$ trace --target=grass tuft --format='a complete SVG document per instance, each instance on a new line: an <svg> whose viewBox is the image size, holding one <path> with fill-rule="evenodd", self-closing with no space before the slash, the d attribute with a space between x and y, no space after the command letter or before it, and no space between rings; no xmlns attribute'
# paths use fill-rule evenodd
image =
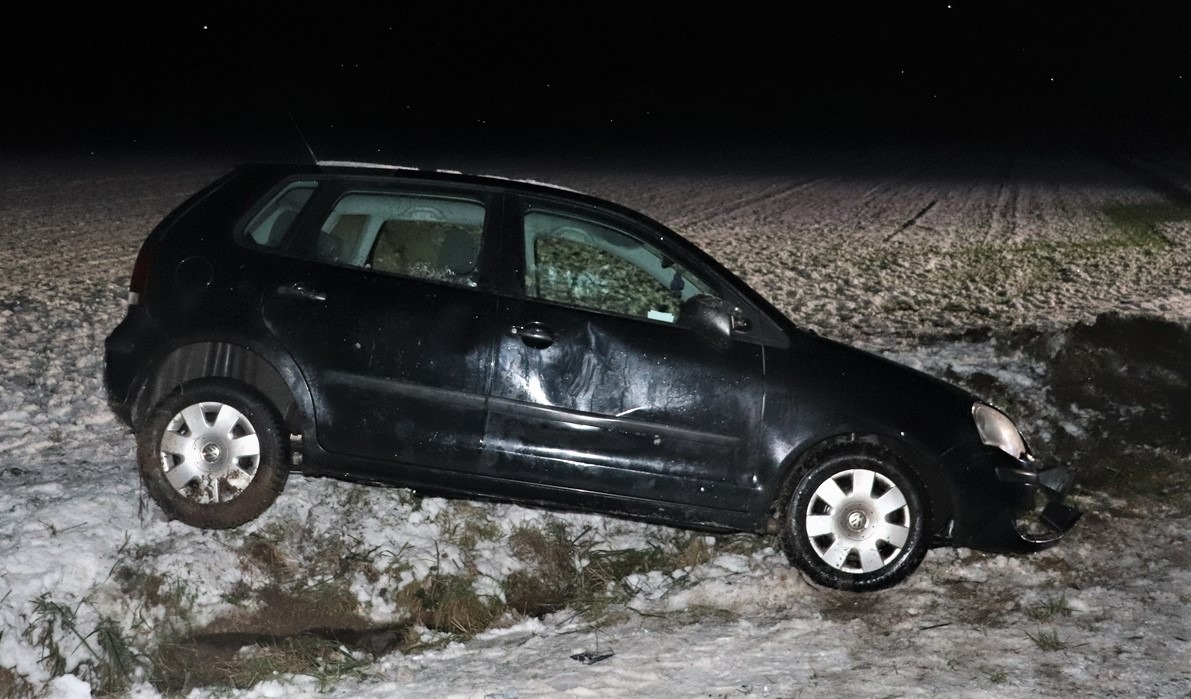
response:
<svg viewBox="0 0 1191 699"><path fill-rule="evenodd" d="M72 608L50 599L47 592L34 601L34 610L31 621L24 631L24 638L42 651L43 655L39 660L52 677L74 674L89 682L97 693L103 695L115 694L125 690L139 668L145 664L144 659L130 644L115 621L107 617L101 616L94 629L86 634L78 625L78 606ZM71 668L67 660L78 646L86 650L86 657Z"/></svg>
<svg viewBox="0 0 1191 699"><path fill-rule="evenodd" d="M81 637L75 627L75 610L49 599L49 592L34 600L34 610L33 617L23 634L25 639L41 650L42 654L39 661L52 677L58 677L66 674L67 669L66 655L60 645L60 637L67 634Z"/></svg>
<svg viewBox="0 0 1191 699"><path fill-rule="evenodd" d="M441 525L445 538L466 551L475 549L481 541L497 541L503 537L503 530L500 523L492 519L490 511L477 504L468 502L459 502L447 511L447 515Z"/></svg>
<svg viewBox="0 0 1191 699"><path fill-rule="evenodd" d="M114 570L113 576L124 598L139 600L142 608L159 609L164 612L163 618L169 620L170 626L185 627L192 617L193 594L182 581L169 579L165 575L144 569L130 563L118 565Z"/></svg>
<svg viewBox="0 0 1191 699"><path fill-rule="evenodd" d="M611 610L632 598L638 591L624 581L631 576L656 570L669 571L695 566L712 559L712 547L708 537L683 533L670 542L655 543L640 549L599 549L587 529L573 537L562 523L554 522L543 529L522 526L510 534L510 547L515 556L530 564L527 569L513 573L504 580L503 589L508 606L522 615L539 616L571 607L593 623L605 624L615 620Z"/></svg>
<svg viewBox="0 0 1191 699"><path fill-rule="evenodd" d="M1068 603L1065 593L1056 597L1052 597L1031 606L1027 608L1026 613L1029 618L1035 622L1042 623L1050 620L1056 617L1066 617L1072 615L1072 610Z"/></svg>
<svg viewBox="0 0 1191 699"><path fill-rule="evenodd" d="M146 659L133 648L123 634L118 624L111 618L102 616L93 633L96 660L94 668L99 681L94 688L101 695L115 694L124 690L140 668L145 665Z"/></svg>
<svg viewBox="0 0 1191 699"><path fill-rule="evenodd" d="M1067 648L1068 644L1060 639L1058 632L1054 630L1048 631L1040 631L1036 634L1027 633L1027 635L1040 650L1050 652L1063 650Z"/></svg>
<svg viewBox="0 0 1191 699"><path fill-rule="evenodd" d="M409 610L412 617L428 629L469 638L489 628L504 613L504 604L497 599L488 598L483 599L475 592L473 576L460 574L451 575L433 574L427 578L402 588L397 595L399 605Z"/></svg>

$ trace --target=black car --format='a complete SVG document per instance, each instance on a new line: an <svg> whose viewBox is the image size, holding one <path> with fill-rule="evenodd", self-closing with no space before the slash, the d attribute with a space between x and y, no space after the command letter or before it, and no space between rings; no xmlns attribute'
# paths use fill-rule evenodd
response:
<svg viewBox="0 0 1191 699"><path fill-rule="evenodd" d="M1079 515L1060 501L1072 482L1066 469L1042 469L1009 417L963 390L917 371L802 330L705 253L653 220L620 206L560 188L506 180L343 163L241 166L196 194L163 220L144 242L133 269L128 315L106 340L106 387L112 409L136 432L140 472L148 491L168 515L200 528L232 528L259 516L282 491L291 467L304 473L628 516L694 528L778 534L789 559L820 584L855 591L893 586L916 568L931 545L949 544L1006 552L1034 550L1057 541Z"/></svg>

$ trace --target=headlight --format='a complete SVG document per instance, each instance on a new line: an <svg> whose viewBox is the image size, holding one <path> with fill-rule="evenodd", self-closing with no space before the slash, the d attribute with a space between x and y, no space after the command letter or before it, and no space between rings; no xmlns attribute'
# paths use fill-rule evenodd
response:
<svg viewBox="0 0 1191 699"><path fill-rule="evenodd" d="M982 403L973 403L972 414L983 444L995 446L1016 459L1021 459L1027 457L1027 449L1023 438L1011 419L998 410Z"/></svg>

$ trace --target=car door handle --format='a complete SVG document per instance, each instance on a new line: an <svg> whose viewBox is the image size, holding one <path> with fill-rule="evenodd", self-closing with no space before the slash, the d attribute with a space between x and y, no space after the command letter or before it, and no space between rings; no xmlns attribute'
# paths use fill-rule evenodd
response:
<svg viewBox="0 0 1191 699"><path fill-rule="evenodd" d="M295 283L293 284L277 286L276 292L279 296L293 298L322 302L326 301L327 297L325 293L309 287L301 283Z"/></svg>
<svg viewBox="0 0 1191 699"><path fill-rule="evenodd" d="M556 338L552 330L544 324L539 322L532 322L525 325L519 326L513 326L510 330L510 334L517 337L520 337L524 344L535 349L545 349L554 343Z"/></svg>

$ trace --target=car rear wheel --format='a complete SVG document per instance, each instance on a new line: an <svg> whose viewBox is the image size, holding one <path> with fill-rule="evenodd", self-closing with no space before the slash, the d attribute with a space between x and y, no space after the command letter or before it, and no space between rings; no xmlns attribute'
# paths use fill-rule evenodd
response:
<svg viewBox="0 0 1191 699"><path fill-rule="evenodd" d="M273 410L264 402L232 381L209 379L187 383L160 401L138 431L138 461L145 488L168 516L196 527L215 529L236 527L257 517L269 507L283 489L288 475L284 434Z"/></svg>
<svg viewBox="0 0 1191 699"><path fill-rule="evenodd" d="M868 591L886 588L901 582L919 566L929 546L925 531L931 510L918 474L890 453L873 445L849 446L825 453L797 475L783 498L781 539L788 558L819 585L853 591Z"/></svg>

